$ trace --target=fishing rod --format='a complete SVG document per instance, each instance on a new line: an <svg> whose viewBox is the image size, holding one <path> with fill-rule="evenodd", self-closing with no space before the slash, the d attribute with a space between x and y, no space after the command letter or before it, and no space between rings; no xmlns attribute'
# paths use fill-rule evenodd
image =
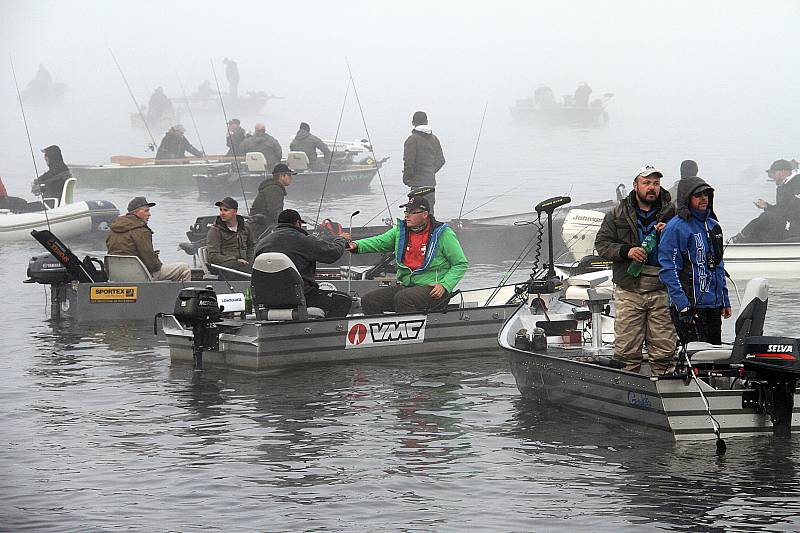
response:
<svg viewBox="0 0 800 533"><path fill-rule="evenodd" d="M385 210L386 212L386 208L383 208L383 209L374 215L363 225L360 227L364 227L366 226L373 220L377 217L381 215ZM407 196L407 192L404 192L394 200L393 200L392 204L395 204L402 199Z"/></svg>
<svg viewBox="0 0 800 533"><path fill-rule="evenodd" d="M123 71L109 43L107 45L108 49L117 68L120 73L128 92L132 99L138 114L141 118L147 132L151 140L151 146L154 151L156 149L157 145L148 123L143 113Z"/></svg>
<svg viewBox="0 0 800 533"><path fill-rule="evenodd" d="M318 210L315 221L315 226L318 226L323 201L333 161L341 125L349 91L351 84L351 79L348 79L345 93L336 130L333 146L333 150L329 159L319 203ZM352 224L352 216L351 218L351 226Z"/></svg>
<svg viewBox="0 0 800 533"><path fill-rule="evenodd" d="M13 58L9 57L12 74L24 124L30 151L36 176L34 180L38 186L38 170L29 130L29 128L21 96L13 62ZM50 223L48 213L47 205L42 202L43 207L48 230L51 231Z"/></svg>
<svg viewBox="0 0 800 533"><path fill-rule="evenodd" d="M231 149L234 160L234 166L236 170L242 193L243 200L245 204L246 209L249 215L249 208L246 196L236 151L235 143L231 142ZM228 120L220 87L219 82L212 58L211 63L211 67L218 93L221 108L227 129Z"/></svg>
<svg viewBox="0 0 800 533"><path fill-rule="evenodd" d="M471 209L462 215L465 216L485 206L495 200L504 196L517 189L518 189L524 185L523 183L520 183L500 194L492 197L485 202ZM458 217L461 218L461 216Z"/></svg>
<svg viewBox="0 0 800 533"><path fill-rule="evenodd" d="M478 148L482 130L484 124L486 113L488 106L488 100L485 105L476 141L475 148L473 154L467 179L464 193L458 217L458 219L461 219L465 201L466 199L474 164Z"/></svg>
<svg viewBox="0 0 800 533"><path fill-rule="evenodd" d="M196 122L186 93L185 88L180 77L176 71L176 77L178 80L183 96L186 107L188 111L201 148L201 150L206 157L206 161L209 161L200 135L199 129Z"/></svg>
<svg viewBox="0 0 800 533"><path fill-rule="evenodd" d="M375 154L374 147L368 128L365 117L351 69L349 62L346 60L349 75L361 116L367 138L370 145L370 151L373 157L373 160L378 161L378 159ZM391 207L390 206L380 171L380 166L376 166L377 175L379 180L390 218L392 217Z"/></svg>

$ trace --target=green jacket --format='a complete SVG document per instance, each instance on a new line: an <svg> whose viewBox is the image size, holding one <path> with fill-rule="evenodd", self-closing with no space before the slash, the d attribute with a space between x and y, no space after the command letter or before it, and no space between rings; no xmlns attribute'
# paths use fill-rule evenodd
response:
<svg viewBox="0 0 800 533"><path fill-rule="evenodd" d="M468 269L468 261L464 254L455 232L444 223L433 220L424 261L420 268L413 271L403 263L404 254L409 231L404 220L400 220L397 224L383 234L354 241L358 248L356 253L366 253L375 252L384 253L394 251L397 268L397 279L403 286L413 286L441 284L450 294Z"/></svg>

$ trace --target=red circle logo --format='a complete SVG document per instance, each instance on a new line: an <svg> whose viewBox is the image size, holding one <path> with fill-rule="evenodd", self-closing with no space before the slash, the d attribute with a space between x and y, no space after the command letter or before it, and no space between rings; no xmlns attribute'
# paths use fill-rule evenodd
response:
<svg viewBox="0 0 800 533"><path fill-rule="evenodd" d="M361 344L365 340L367 332L366 325L358 323L351 327L348 333L348 340L350 344L357 345Z"/></svg>

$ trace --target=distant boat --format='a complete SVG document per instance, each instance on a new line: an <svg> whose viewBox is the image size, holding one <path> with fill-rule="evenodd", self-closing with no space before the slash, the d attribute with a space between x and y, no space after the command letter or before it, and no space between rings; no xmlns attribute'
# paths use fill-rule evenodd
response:
<svg viewBox="0 0 800 533"><path fill-rule="evenodd" d="M597 126L607 123L609 119L606 104L614 94L608 93L603 98L594 100L586 107L580 107L569 105L555 104L549 107L534 106L533 98L517 100L515 105L510 108L513 122L548 126Z"/></svg>
<svg viewBox="0 0 800 533"><path fill-rule="evenodd" d="M269 94L263 91L248 91L245 96L241 96L233 97L227 94L222 94L221 100L224 105L226 113L231 116L238 115L243 116L259 114L270 99L278 99L282 97ZM221 112L220 97L218 93L199 96L196 94L188 97L174 98L170 99L176 108L188 106L194 112Z"/></svg>

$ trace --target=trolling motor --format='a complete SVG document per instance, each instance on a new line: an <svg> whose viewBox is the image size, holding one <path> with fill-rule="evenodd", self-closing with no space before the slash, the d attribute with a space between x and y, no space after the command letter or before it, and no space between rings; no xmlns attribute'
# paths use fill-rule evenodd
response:
<svg viewBox="0 0 800 533"><path fill-rule="evenodd" d="M755 408L756 412L766 413L770 415L773 426L773 434L778 437L789 437L791 433L795 391L800 374L800 339L774 336L753 336L746 339L746 353L742 362L745 370L753 372L756 378L749 381L755 386L752 396L743 398L743 402Z"/></svg>
<svg viewBox="0 0 800 533"><path fill-rule="evenodd" d="M184 327L191 327L193 332L192 346L194 370L199 371L203 369L202 355L204 349L217 350L219 343L219 335L216 323L220 321L222 313L224 309L219 306L216 294L211 285L205 288L199 287L189 287L181 289L176 300L173 315Z"/></svg>
<svg viewBox="0 0 800 533"><path fill-rule="evenodd" d="M529 286L529 293L534 294L544 294L556 292L561 281L556 276L554 266L553 233L552 216L555 209L571 202L571 198L567 196L557 196L543 201L536 205L535 208L540 220L543 212L547 214L548 230L548 270L545 279L541 280L537 279L531 279Z"/></svg>

